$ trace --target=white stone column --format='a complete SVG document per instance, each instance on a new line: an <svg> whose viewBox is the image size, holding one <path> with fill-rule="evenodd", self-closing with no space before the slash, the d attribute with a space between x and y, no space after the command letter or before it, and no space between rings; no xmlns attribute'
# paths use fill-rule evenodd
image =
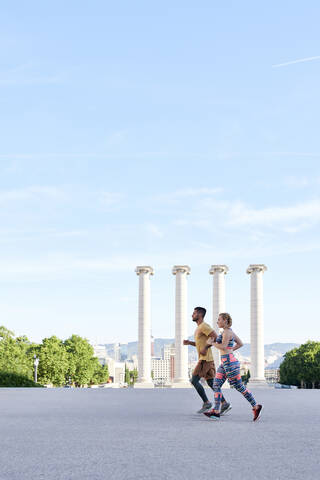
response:
<svg viewBox="0 0 320 480"><path fill-rule="evenodd" d="M188 374L188 347L183 345L183 340L188 338L187 317L187 277L190 273L190 267L185 265L177 265L173 267L172 272L176 277L175 317L175 371L174 380L172 386L174 388L189 388L190 384Z"/></svg>
<svg viewBox="0 0 320 480"><path fill-rule="evenodd" d="M248 384L248 388L267 387L267 385L264 374L264 333L263 310L263 274L268 268L262 264L254 264L248 266L247 273L252 275L251 276L251 341L250 339L251 361L250 378Z"/></svg>
<svg viewBox="0 0 320 480"><path fill-rule="evenodd" d="M150 266L138 266L135 271L139 278L139 289L138 338L138 380L133 387L138 388L153 388L154 386L151 376L151 329L150 296L150 275L153 275L154 271Z"/></svg>
<svg viewBox="0 0 320 480"><path fill-rule="evenodd" d="M225 294L225 276L229 270L226 265L212 265L209 271L210 274L213 275L213 328L219 336L220 330L217 323L219 314L226 311ZM212 346L214 361L217 370L221 362L220 358L220 354L219 350Z"/></svg>

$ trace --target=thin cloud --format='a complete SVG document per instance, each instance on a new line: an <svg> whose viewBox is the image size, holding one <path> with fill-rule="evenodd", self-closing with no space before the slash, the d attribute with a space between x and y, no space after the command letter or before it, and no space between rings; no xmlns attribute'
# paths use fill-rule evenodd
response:
<svg viewBox="0 0 320 480"><path fill-rule="evenodd" d="M258 152L254 155L272 156L297 157L303 157L320 158L320 153L316 152L297 152L291 151L285 152L287 151L271 152Z"/></svg>
<svg viewBox="0 0 320 480"><path fill-rule="evenodd" d="M218 201L215 199L205 198L198 202L192 212L186 211L184 215L175 219L172 224L177 227L189 228L194 227L213 232L220 230L225 232L231 228L239 230L239 234L245 228L255 229L258 227L263 230L264 235L271 229L288 233L295 233L315 226L320 223L320 199L316 199L291 205L283 206L274 206L257 209L241 201Z"/></svg>
<svg viewBox="0 0 320 480"><path fill-rule="evenodd" d="M320 222L320 200L316 200L286 207L270 207L262 209L255 209L249 208L244 205L239 204L231 209L231 216L229 223L233 225L264 225L271 226L285 223L297 222L307 220L312 224Z"/></svg>
<svg viewBox="0 0 320 480"><path fill-rule="evenodd" d="M83 153L79 152L79 153L50 152L36 153L12 153L8 154L0 153L0 157L9 160L37 160L35 161L46 159L82 159L80 158L88 159L86 158L95 159L109 159L114 160L114 158L124 159L143 158L152 156L155 157L160 157L169 156L169 153L165 152L148 151L144 152L120 153L95 153L91 152Z"/></svg>
<svg viewBox="0 0 320 480"><path fill-rule="evenodd" d="M108 134L106 140L106 144L109 146L116 146L121 144L125 141L127 134L127 132L122 130L117 130L119 131L114 131Z"/></svg>
<svg viewBox="0 0 320 480"><path fill-rule="evenodd" d="M201 220L211 218L211 222L215 225L223 220L223 224L234 228L238 227L259 226L266 228L274 227L283 229L293 224L298 230L305 229L306 225L311 226L320 222L320 199L313 200L283 207L281 206L275 206L258 209L256 209L240 201L232 202L218 202L214 200L207 200L201 204L199 209L202 213Z"/></svg>
<svg viewBox="0 0 320 480"><path fill-rule="evenodd" d="M133 279L136 265L150 265L154 267L156 275L158 271L170 272L173 264L188 264L192 268L198 266L208 266L213 263L227 263L234 259L263 258L291 254L319 251L320 247L319 242L305 242L289 243L285 241L275 243L261 244L252 242L248 251L248 241L243 245L237 245L232 248L209 244L194 245L193 248L176 249L166 253L147 253L143 252L118 256L85 258L77 258L71 255L61 253L40 258L34 258L27 260L7 259L1 259L0 280L8 282L30 282L49 281L61 279L78 278L88 279L89 275L105 277L110 274L117 273L131 274Z"/></svg>
<svg viewBox="0 0 320 480"><path fill-rule="evenodd" d="M0 243L8 243L14 241L19 241L29 239L33 239L37 240L47 238L45 239L56 238L66 238L83 237L88 235L88 232L85 230L81 230L59 231L56 229L41 228L35 229L29 229L7 228L0 228Z"/></svg>
<svg viewBox="0 0 320 480"><path fill-rule="evenodd" d="M314 56L312 57L307 57L287 62L272 65L272 68L277 68L286 66L294 64L308 62L320 59L320 56Z"/></svg>
<svg viewBox="0 0 320 480"><path fill-rule="evenodd" d="M39 199L44 198L57 199L62 200L65 196L64 192L61 189L54 186L32 186L23 188L19 189L0 191L0 206L6 203L10 203L20 201L25 201Z"/></svg>
<svg viewBox="0 0 320 480"><path fill-rule="evenodd" d="M118 257L114 256L110 257L77 257L63 252L45 256L41 258L30 258L29 260L21 259L9 259L0 258L0 279L15 280L20 275L32 281L42 280L40 279L65 278L71 275L79 275L81 271L85 275L91 273L100 274L98 273L119 272L130 270L134 273L135 266L140 264L141 260L138 255L134 256L123 256Z"/></svg>
<svg viewBox="0 0 320 480"><path fill-rule="evenodd" d="M29 63L27 64L22 64L1 72L0 79L0 85L4 86L25 85L55 84L61 84L64 80L64 75L60 74L48 74L38 73L37 67Z"/></svg>
<svg viewBox="0 0 320 480"><path fill-rule="evenodd" d="M205 188L190 188L180 189L173 192L164 193L156 196L156 200L163 201L174 201L182 199L197 197L206 196L212 196L217 194L223 192L223 187L209 188L203 187Z"/></svg>
<svg viewBox="0 0 320 480"><path fill-rule="evenodd" d="M318 187L320 184L320 177L297 177L291 176L286 178L285 177L284 184L287 186L293 188L301 189L309 187Z"/></svg>
<svg viewBox="0 0 320 480"><path fill-rule="evenodd" d="M115 192L102 192L100 195L100 200L104 207L109 208L117 206L119 206L122 201L124 200L125 196L123 193Z"/></svg>
<svg viewBox="0 0 320 480"><path fill-rule="evenodd" d="M163 232L157 225L153 224L148 224L146 227L147 232L152 236L156 238L163 238L164 234Z"/></svg>

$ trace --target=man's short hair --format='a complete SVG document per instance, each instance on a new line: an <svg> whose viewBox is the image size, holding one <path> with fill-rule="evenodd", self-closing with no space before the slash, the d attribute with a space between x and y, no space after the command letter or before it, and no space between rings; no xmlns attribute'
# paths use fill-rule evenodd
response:
<svg viewBox="0 0 320 480"><path fill-rule="evenodd" d="M203 307L195 307L194 310L196 310L202 317L203 318L205 317L206 313L206 309Z"/></svg>

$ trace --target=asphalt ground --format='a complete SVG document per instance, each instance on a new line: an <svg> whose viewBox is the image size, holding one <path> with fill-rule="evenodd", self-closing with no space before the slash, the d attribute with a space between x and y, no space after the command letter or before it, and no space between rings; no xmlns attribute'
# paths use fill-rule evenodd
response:
<svg viewBox="0 0 320 480"><path fill-rule="evenodd" d="M254 391L257 401L263 404L262 418L257 422L252 422L251 406L239 393L233 390L225 390L225 396L232 402L233 410L216 422L194 412L202 405L194 389L156 389L152 390L116 389L8 389L0 388L0 480L7 480L74 480L107 480L202 479L267 479L278 480L293 479L314 480L320 477L320 390L279 390L271 389Z"/></svg>

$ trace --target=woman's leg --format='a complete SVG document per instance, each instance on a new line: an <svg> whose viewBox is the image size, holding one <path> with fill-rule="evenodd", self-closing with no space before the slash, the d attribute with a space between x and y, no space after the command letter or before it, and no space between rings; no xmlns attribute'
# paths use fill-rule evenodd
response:
<svg viewBox="0 0 320 480"><path fill-rule="evenodd" d="M250 404L254 407L256 403L255 399L250 391L247 390L241 379L240 368L240 364L238 360L232 355L234 354L229 354L227 358L223 359L225 363L223 363L229 383L232 386L243 395Z"/></svg>
<svg viewBox="0 0 320 480"><path fill-rule="evenodd" d="M221 364L218 369L213 383L214 397L215 402L214 409L218 414L220 411L221 401L223 397L221 390L222 385L223 385L227 378L225 370L222 364Z"/></svg>
<svg viewBox="0 0 320 480"><path fill-rule="evenodd" d="M214 393L214 379L210 379L206 380L208 385L209 385L209 386L213 391ZM222 403L227 403L226 400L223 395L221 391L221 403L224 404Z"/></svg>

